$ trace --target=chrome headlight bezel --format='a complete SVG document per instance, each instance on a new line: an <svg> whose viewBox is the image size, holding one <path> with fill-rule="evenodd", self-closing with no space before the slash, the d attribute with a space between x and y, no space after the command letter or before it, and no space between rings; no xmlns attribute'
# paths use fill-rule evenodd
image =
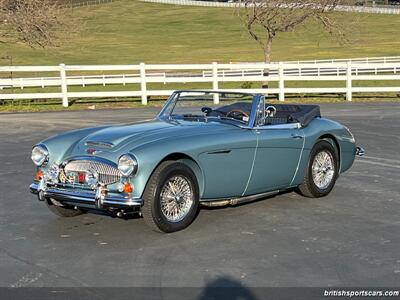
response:
<svg viewBox="0 0 400 300"><path fill-rule="evenodd" d="M138 168L138 163L136 158L134 155L127 153L129 154L124 154L119 157L118 162L118 169L122 175L122 176L126 177L137 174Z"/></svg>
<svg viewBox="0 0 400 300"><path fill-rule="evenodd" d="M46 165L49 160L49 152L46 146L41 144L34 146L32 149L31 155L31 159L35 165L39 167L42 166Z"/></svg>

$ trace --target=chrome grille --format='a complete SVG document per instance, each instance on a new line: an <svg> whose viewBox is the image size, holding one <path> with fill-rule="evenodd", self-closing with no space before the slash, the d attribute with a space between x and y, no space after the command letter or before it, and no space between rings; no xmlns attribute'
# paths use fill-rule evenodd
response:
<svg viewBox="0 0 400 300"><path fill-rule="evenodd" d="M106 185L118 182L121 177L121 175L118 169L108 164L91 160L76 160L74 161L69 161L64 168L66 175L72 172L82 172L86 173L89 171L98 173L98 182L102 183Z"/></svg>

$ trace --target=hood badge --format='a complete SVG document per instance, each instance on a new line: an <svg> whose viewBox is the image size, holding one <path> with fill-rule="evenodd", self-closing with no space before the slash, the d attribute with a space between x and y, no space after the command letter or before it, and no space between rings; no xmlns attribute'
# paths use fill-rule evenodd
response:
<svg viewBox="0 0 400 300"><path fill-rule="evenodd" d="M87 153L91 155L93 155L99 152L102 152L100 151L99 151L93 148L88 148L87 150L86 148L86 153Z"/></svg>

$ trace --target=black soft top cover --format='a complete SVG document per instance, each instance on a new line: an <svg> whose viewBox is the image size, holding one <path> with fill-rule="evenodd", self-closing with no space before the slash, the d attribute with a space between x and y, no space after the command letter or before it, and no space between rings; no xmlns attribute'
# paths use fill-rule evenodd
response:
<svg viewBox="0 0 400 300"><path fill-rule="evenodd" d="M277 110L276 117L285 118L291 123L296 122L300 123L304 127L308 125L314 118L321 117L320 108L318 105L309 105L287 104L272 104ZM266 107L268 106L266 103Z"/></svg>

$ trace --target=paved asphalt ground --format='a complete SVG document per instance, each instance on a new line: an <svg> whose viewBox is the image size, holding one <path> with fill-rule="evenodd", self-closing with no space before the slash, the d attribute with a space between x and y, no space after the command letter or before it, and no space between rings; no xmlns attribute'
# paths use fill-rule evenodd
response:
<svg viewBox="0 0 400 300"><path fill-rule="evenodd" d="M250 287L317 286L400 286L400 104L343 104L322 104L323 115L341 122L351 128L359 144L365 147L368 156L357 159L352 169L340 177L334 190L328 197L321 199L308 199L291 192L246 205L221 209L203 209L193 224L186 230L172 234L161 234L150 231L140 218L125 220L97 214L88 214L74 218L62 219L54 215L27 190L35 168L30 160L30 146L49 136L71 129L107 123L131 122L153 117L156 109L137 109L0 115L0 287L131 286L166 287L246 286Z"/></svg>

